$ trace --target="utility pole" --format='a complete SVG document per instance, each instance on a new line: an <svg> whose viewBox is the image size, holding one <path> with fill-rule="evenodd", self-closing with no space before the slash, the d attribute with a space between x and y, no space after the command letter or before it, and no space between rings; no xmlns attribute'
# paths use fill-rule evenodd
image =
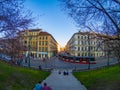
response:
<svg viewBox="0 0 120 90"><path fill-rule="evenodd" d="M110 51L108 49L107 55L108 57L107 66L109 66L109 57Z"/></svg>
<svg viewBox="0 0 120 90"><path fill-rule="evenodd" d="M30 34L29 38L28 51L28 66L30 69L30 51L31 47L30 46L30 42L32 38L32 36Z"/></svg>
<svg viewBox="0 0 120 90"><path fill-rule="evenodd" d="M36 36L36 58L38 58L38 33Z"/></svg>
<svg viewBox="0 0 120 90"><path fill-rule="evenodd" d="M90 33L88 33L88 69L90 69Z"/></svg>
<svg viewBox="0 0 120 90"><path fill-rule="evenodd" d="M74 58L75 70L76 72L76 59L75 61L76 58L75 53L76 47L74 47Z"/></svg>

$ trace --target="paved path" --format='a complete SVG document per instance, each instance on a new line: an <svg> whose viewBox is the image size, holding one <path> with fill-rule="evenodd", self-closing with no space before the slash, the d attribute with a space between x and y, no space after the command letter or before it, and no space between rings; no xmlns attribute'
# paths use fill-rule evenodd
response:
<svg viewBox="0 0 120 90"><path fill-rule="evenodd" d="M85 85L83 85L73 76L71 72L72 72L72 70L68 70L69 74L70 75L63 75L63 72L65 70L56 70L54 69L51 74L51 75L46 78L42 83L43 84L45 82L49 85L47 86L51 86L53 90L88 90L83 86ZM62 73L60 74L57 72L61 71Z"/></svg>

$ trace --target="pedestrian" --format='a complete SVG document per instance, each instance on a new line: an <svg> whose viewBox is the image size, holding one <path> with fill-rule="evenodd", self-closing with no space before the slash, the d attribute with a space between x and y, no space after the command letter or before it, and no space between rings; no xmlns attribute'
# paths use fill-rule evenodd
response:
<svg viewBox="0 0 120 90"><path fill-rule="evenodd" d="M61 74L61 71L59 71L58 74Z"/></svg>
<svg viewBox="0 0 120 90"><path fill-rule="evenodd" d="M46 85L48 84L46 83L45 82L42 90L52 90L52 88Z"/></svg>
<svg viewBox="0 0 120 90"><path fill-rule="evenodd" d="M39 81L35 86L33 90L42 90L42 88L41 81Z"/></svg>
<svg viewBox="0 0 120 90"><path fill-rule="evenodd" d="M39 64L39 70L41 70L41 66Z"/></svg>
<svg viewBox="0 0 120 90"><path fill-rule="evenodd" d="M27 56L25 59L25 63L27 63Z"/></svg>
<svg viewBox="0 0 120 90"><path fill-rule="evenodd" d="M51 71L53 69L53 65L51 65Z"/></svg>
<svg viewBox="0 0 120 90"><path fill-rule="evenodd" d="M66 75L69 75L68 71L67 70Z"/></svg>
<svg viewBox="0 0 120 90"><path fill-rule="evenodd" d="M66 72L66 75L69 75L68 69Z"/></svg>
<svg viewBox="0 0 120 90"><path fill-rule="evenodd" d="M65 70L63 73L64 77L66 74Z"/></svg>

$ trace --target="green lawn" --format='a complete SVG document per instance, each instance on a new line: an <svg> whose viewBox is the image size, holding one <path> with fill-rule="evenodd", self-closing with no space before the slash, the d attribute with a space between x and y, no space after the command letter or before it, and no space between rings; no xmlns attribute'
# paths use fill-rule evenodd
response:
<svg viewBox="0 0 120 90"><path fill-rule="evenodd" d="M80 82L86 86L88 90L120 90L120 66L116 65L117 66L112 66L96 70L89 71L79 72L75 72L73 73L78 80L80 80Z"/></svg>
<svg viewBox="0 0 120 90"><path fill-rule="evenodd" d="M1 62L0 60L0 90L32 90L32 89L36 83L40 80L42 81L43 80L51 73L48 72L37 70L30 69L22 67L14 66L12 66L4 62Z"/></svg>

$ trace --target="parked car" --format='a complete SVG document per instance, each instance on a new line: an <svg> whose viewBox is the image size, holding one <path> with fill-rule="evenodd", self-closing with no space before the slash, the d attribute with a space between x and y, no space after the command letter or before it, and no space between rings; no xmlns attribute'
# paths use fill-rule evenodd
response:
<svg viewBox="0 0 120 90"><path fill-rule="evenodd" d="M3 58L7 61L10 61L11 59L11 57L7 56Z"/></svg>
<svg viewBox="0 0 120 90"><path fill-rule="evenodd" d="M4 54L0 54L0 59L3 60L8 61L8 62L12 60L10 56Z"/></svg>

